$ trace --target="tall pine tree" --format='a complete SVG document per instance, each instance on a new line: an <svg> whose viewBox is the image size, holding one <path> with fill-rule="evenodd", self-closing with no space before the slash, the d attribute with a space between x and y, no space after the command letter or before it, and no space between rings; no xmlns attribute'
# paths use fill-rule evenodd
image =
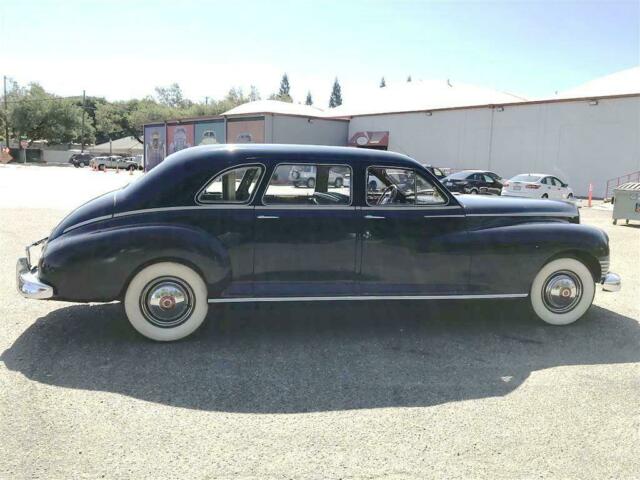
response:
<svg viewBox="0 0 640 480"><path fill-rule="evenodd" d="M312 96L310 91L308 91L306 98L305 104L311 106L309 105L313 105L313 101Z"/></svg>
<svg viewBox="0 0 640 480"><path fill-rule="evenodd" d="M288 75L284 73L281 79L279 90L277 94L271 94L269 97L270 100L277 100L292 103L293 100L290 94L290 87Z"/></svg>
<svg viewBox="0 0 640 480"><path fill-rule="evenodd" d="M413 81L412 80L412 76L410 75L409 74L406 81L409 82Z"/></svg>
<svg viewBox="0 0 640 480"><path fill-rule="evenodd" d="M386 82L384 77L384 75L381 79L379 86L381 88L387 87L386 86Z"/></svg>
<svg viewBox="0 0 640 480"><path fill-rule="evenodd" d="M334 108L342 104L341 88L337 76L334 81L330 98L329 103L329 108Z"/></svg>

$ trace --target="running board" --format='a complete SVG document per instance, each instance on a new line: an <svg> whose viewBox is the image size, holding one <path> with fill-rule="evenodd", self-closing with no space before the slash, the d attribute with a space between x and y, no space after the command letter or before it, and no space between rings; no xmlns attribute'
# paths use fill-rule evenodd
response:
<svg viewBox="0 0 640 480"><path fill-rule="evenodd" d="M321 296L299 297L249 297L227 298L212 298L208 299L208 303L237 303L260 302L295 302L318 301L341 301L396 300L463 300L486 299L498 299L521 298L529 297L527 293L521 294L488 294L468 295L464 294L458 295L407 295L369 296Z"/></svg>

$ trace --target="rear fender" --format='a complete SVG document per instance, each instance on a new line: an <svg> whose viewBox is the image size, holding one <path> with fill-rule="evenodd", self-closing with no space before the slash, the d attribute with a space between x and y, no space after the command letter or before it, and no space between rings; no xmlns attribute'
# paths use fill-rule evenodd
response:
<svg viewBox="0 0 640 480"><path fill-rule="evenodd" d="M204 231L193 227L158 224L120 227L84 233L71 232L49 243L40 265L40 278L54 287L56 299L74 301L111 301L121 298L131 278L145 266L160 261L174 261L191 267L201 275L208 286L210 294L220 293L230 283L231 273L229 257L221 242Z"/></svg>

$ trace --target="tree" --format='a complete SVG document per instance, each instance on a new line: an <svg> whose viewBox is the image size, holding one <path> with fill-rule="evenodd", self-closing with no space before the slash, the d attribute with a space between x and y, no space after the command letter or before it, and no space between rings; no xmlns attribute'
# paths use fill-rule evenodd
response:
<svg viewBox="0 0 640 480"><path fill-rule="evenodd" d="M310 106L313 105L313 101L312 96L310 91L308 91L305 102L305 106L306 105Z"/></svg>
<svg viewBox="0 0 640 480"><path fill-rule="evenodd" d="M176 82L167 87L156 87L155 89L158 102L163 105L173 108L181 108L190 106L192 102L184 98L181 88Z"/></svg>
<svg viewBox="0 0 640 480"><path fill-rule="evenodd" d="M386 86L386 82L384 77L384 75L381 79L379 86L381 88L387 87Z"/></svg>
<svg viewBox="0 0 640 480"><path fill-rule="evenodd" d="M280 83L280 87L278 93L270 95L269 98L271 100L276 100L286 102L293 103L293 100L290 94L290 85L288 75L284 73Z"/></svg>
<svg viewBox="0 0 640 480"><path fill-rule="evenodd" d="M329 108L334 108L342 104L341 88L337 76L334 81L330 98L329 103Z"/></svg>
<svg viewBox="0 0 640 480"><path fill-rule="evenodd" d="M261 99L260 93L255 85L251 85L250 90L249 97L249 101L257 101Z"/></svg>
<svg viewBox="0 0 640 480"><path fill-rule="evenodd" d="M36 140L45 140L52 144L79 142L82 136L82 109L75 104L73 99L61 98L48 93L38 83L32 83L22 89L16 83L7 99L11 106L8 117L9 122L14 138L26 137L32 142ZM92 124L85 124L84 137L85 142L94 142L94 130Z"/></svg>
<svg viewBox="0 0 640 480"><path fill-rule="evenodd" d="M412 82L412 76L410 75L409 74L406 81L408 82Z"/></svg>

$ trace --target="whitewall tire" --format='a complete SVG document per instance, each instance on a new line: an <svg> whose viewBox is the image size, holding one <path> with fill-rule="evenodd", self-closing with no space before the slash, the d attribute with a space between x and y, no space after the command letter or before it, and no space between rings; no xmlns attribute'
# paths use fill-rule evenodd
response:
<svg viewBox="0 0 640 480"><path fill-rule="evenodd" d="M579 260L572 258L559 258L548 263L539 271L533 282L530 293L530 299L533 310L540 319L549 324L556 325L567 325L573 323L583 316L592 304L595 293L595 282L589 269Z"/></svg>
<svg viewBox="0 0 640 480"><path fill-rule="evenodd" d="M124 300L125 312L132 326L141 334L155 341L172 341L181 339L191 334L203 323L208 311L208 292L205 282L199 274L187 266L172 262L160 262L146 267L134 276L128 286Z"/></svg>

